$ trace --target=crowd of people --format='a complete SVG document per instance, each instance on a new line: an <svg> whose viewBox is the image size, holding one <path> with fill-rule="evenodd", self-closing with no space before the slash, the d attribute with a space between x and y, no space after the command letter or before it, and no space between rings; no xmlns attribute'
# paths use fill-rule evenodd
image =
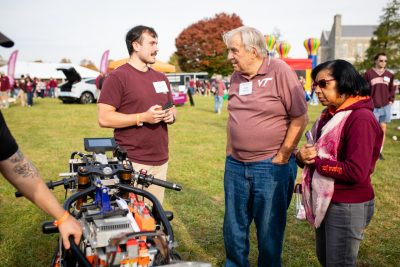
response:
<svg viewBox="0 0 400 267"><path fill-rule="evenodd" d="M292 197L298 166L303 169L303 194L307 220L315 229L315 245L318 260L322 266L356 266L358 251L366 229L374 214L374 190L370 179L382 150L386 124L391 120L386 107L394 101L393 75L385 69L387 58L382 52L375 59L375 66L362 77L351 64L343 60L330 60L319 65L311 72L314 94L320 104L325 107L311 129L311 136L307 143L298 150L297 146L308 123L307 106L303 85L291 68L281 60L268 57L263 34L255 28L243 26L224 33L223 39L228 51L227 58L234 70L230 80L227 129L227 141L224 176L225 211L223 226L223 237L226 255L225 266L249 266L248 256L250 249L249 233L253 220L257 231L258 266L282 266L281 260L288 209ZM101 93L98 103L98 122L101 127L113 128L116 142L126 149L128 157L135 169L147 169L150 174L165 180L167 176L169 156L168 146L169 142L168 128L175 124L178 118L177 109L171 104L172 98L169 82L165 75L147 66L155 62L158 49L157 33L152 27L137 26L128 31L125 41L129 55L128 62L108 75L101 87ZM228 90L219 75L213 82L190 81L188 93L193 106L192 95L197 93L207 95L214 91L216 113L220 115L224 93ZM38 82L33 90L34 79L21 77L18 88L32 97L38 90ZM164 198L164 190L158 187L148 189L162 202ZM80 236L80 232L73 228L75 237ZM73 226L75 222L71 220L69 224Z"/></svg>
<svg viewBox="0 0 400 267"><path fill-rule="evenodd" d="M8 108L11 102L19 101L22 106L32 107L34 103L34 98L39 97L43 98L48 97L55 98L58 84L57 80L51 77L47 80L43 80L36 77L32 78L29 74L25 75L21 75L20 78L14 80L13 84L11 84L9 77L3 73L1 73L0 82L1 99L1 103L0 108Z"/></svg>

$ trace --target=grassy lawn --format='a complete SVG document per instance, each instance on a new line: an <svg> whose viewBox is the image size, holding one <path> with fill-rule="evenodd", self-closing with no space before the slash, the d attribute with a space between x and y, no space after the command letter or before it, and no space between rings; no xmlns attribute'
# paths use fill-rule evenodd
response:
<svg viewBox="0 0 400 267"><path fill-rule="evenodd" d="M174 211L175 218L172 223L179 246L178 250L185 260L212 262L212 266L222 266L224 262L224 249L222 235L222 225L224 210L223 175L225 153L227 112L225 101L223 114L219 116L213 113L213 97L195 97L196 107L186 105L178 108L179 117L177 123L170 127L170 153L169 180L183 185L183 192L167 192L165 209ZM83 151L83 137L105 137L112 136L112 130L99 128L96 121L96 105L61 104L57 99L35 99L35 106L31 108L23 108L17 105L2 111L11 130L21 149L37 166L45 180L57 180L58 173L68 171L67 162L71 151ZM393 141L391 137L397 134L400 140L400 131L396 129L400 124L398 120L389 125L384 153L386 160L378 162L373 178L376 197L376 213L366 233L359 252L359 266L398 266L400 259L400 169L399 165L400 153L400 141ZM14 190L4 179L0 179L0 266L48 266L55 247L56 236L41 234L41 223L50 218L25 199L15 199ZM283 257L284 266L319 266L314 250L314 231L306 222L295 220L292 202L288 217ZM250 260L251 266L256 266L257 256L255 229L252 229ZM310 123L309 128L321 110L321 107L309 106ZM54 192L62 203L64 196L64 191L60 188ZM299 180L301 171L297 171Z"/></svg>

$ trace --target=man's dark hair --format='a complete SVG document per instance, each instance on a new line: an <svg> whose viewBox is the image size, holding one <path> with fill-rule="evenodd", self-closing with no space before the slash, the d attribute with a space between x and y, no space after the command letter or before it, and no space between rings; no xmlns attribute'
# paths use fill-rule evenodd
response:
<svg viewBox="0 0 400 267"><path fill-rule="evenodd" d="M370 95L370 89L368 84L364 78L359 74L352 64L344 60L332 60L320 64L312 70L311 76L314 81L320 71L328 70L332 76L337 82L337 86L339 94L345 94L353 96L366 96Z"/></svg>
<svg viewBox="0 0 400 267"><path fill-rule="evenodd" d="M381 56L385 56L387 55L383 52L379 52L381 53L376 54L374 58L374 62L375 61Z"/></svg>
<svg viewBox="0 0 400 267"><path fill-rule="evenodd" d="M156 38L158 37L157 34L153 28L141 25L140 25L138 26L137 26L128 31L126 35L126 43L129 55L130 55L134 52L133 51L132 43L136 41L137 42L141 44L142 42L142 36L145 32L149 34L153 37Z"/></svg>

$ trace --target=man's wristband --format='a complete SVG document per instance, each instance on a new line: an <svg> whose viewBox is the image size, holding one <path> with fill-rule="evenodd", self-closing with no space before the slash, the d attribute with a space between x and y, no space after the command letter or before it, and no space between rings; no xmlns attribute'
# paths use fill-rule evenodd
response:
<svg viewBox="0 0 400 267"><path fill-rule="evenodd" d="M59 219L54 221L53 224L53 225L57 227L67 220L67 219L70 215L71 214L67 211L65 211L64 215Z"/></svg>

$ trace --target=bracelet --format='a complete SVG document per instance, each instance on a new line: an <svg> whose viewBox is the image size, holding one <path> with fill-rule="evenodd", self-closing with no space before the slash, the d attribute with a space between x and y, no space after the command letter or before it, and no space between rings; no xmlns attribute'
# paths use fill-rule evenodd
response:
<svg viewBox="0 0 400 267"><path fill-rule="evenodd" d="M57 227L66 221L66 220L70 215L71 214L67 211L65 211L64 215L59 219L54 221L53 224L53 225Z"/></svg>

